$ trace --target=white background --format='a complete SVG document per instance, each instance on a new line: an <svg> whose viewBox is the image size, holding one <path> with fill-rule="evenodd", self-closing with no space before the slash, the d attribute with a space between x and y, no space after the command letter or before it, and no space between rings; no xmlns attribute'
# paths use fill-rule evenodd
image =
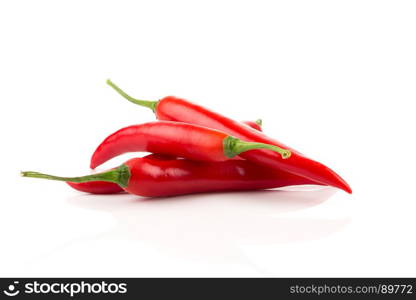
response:
<svg viewBox="0 0 416 300"><path fill-rule="evenodd" d="M416 5L414 1L66 1L17 1L3 1L0 7L1 190L0 199L0 276L416 276L415 160L416 40ZM20 178L19 170L35 170L63 175L87 174L90 154L104 137L123 126L154 120L153 114L124 100L104 83L108 77L134 96L146 99L158 99L171 94L186 98L240 120L263 118L265 132L339 172L352 186L354 193L350 195L330 188L288 191L273 191L196 195L154 200L128 195L92 196L73 191L63 183ZM125 156L112 161L107 167L123 161Z"/></svg>

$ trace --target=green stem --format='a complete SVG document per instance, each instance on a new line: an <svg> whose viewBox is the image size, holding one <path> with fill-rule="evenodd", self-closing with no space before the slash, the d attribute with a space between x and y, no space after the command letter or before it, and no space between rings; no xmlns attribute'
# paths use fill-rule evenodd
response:
<svg viewBox="0 0 416 300"><path fill-rule="evenodd" d="M137 99L136 99L132 97L126 93L115 84L109 79L106 82L106 83L119 93L122 96L129 101L135 104L146 107L152 109L153 112L155 112L158 101L143 100Z"/></svg>
<svg viewBox="0 0 416 300"><path fill-rule="evenodd" d="M255 122L257 125L262 126L262 119L257 119Z"/></svg>
<svg viewBox="0 0 416 300"><path fill-rule="evenodd" d="M276 152L280 154L284 160L291 156L291 152L288 150L280 148L280 147L268 144L252 142L247 142L231 136L227 136L223 141L224 151L225 156L231 158L243 152L255 149L268 149Z"/></svg>
<svg viewBox="0 0 416 300"><path fill-rule="evenodd" d="M29 171L22 171L20 176L26 177L39 178L51 180L64 181L69 182L80 183L94 181L103 181L116 183L122 187L127 187L129 180L131 176L130 171L127 165L123 164L122 165L114 169L101 173L94 174L78 177L64 177L45 174L37 172Z"/></svg>

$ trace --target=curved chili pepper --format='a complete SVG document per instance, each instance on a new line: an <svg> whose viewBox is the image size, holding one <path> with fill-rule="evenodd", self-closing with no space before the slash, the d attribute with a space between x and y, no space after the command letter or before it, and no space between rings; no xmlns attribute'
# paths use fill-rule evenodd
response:
<svg viewBox="0 0 416 300"><path fill-rule="evenodd" d="M217 162L194 161L153 154L142 158L135 158L129 160L117 168L105 172L79 177L61 177L28 171L22 172L22 176L64 181L68 182L73 186L90 182L106 182L119 185L128 193L149 197L169 196L205 192L214 192L236 190L247 190L276 188L291 185L311 184L309 180L292 174L260 166L246 160L232 160Z"/></svg>
<svg viewBox="0 0 416 300"><path fill-rule="evenodd" d="M284 170L310 179L319 183L336 187L349 193L353 192L350 187L339 175L329 168L318 162L308 158L296 151L256 130L247 127L238 122L200 106L183 99L171 96L165 97L157 101L141 100L133 98L127 94L109 80L106 82L118 92L118 93L131 102L152 109L156 115L157 119L162 120L177 121L199 125L220 130L238 138L249 141L271 144L291 151L292 155L290 159L284 160L278 155L270 151L258 150L242 153L241 157L271 168Z"/></svg>
<svg viewBox="0 0 416 300"><path fill-rule="evenodd" d="M111 182L99 181L92 181L88 182L77 183L67 182L69 186L79 191L88 193L97 194L114 194L122 192L123 190L119 185ZM254 121L242 121L247 125L257 130L261 130L261 119Z"/></svg>
<svg viewBox="0 0 416 300"><path fill-rule="evenodd" d="M291 152L276 146L260 143L246 142L228 135L222 132L205 127L180 122L162 121L157 121L123 128L109 136L97 147L91 159L91 168L95 168L110 159L118 155L128 152L150 152L175 156L196 160L209 161L222 161L227 160L246 151L254 149L266 149L279 153L282 157L286 158L290 157Z"/></svg>
<svg viewBox="0 0 416 300"><path fill-rule="evenodd" d="M262 120L260 119L255 120L257 121L243 121L241 122L248 126L256 130L261 131L262 131Z"/></svg>

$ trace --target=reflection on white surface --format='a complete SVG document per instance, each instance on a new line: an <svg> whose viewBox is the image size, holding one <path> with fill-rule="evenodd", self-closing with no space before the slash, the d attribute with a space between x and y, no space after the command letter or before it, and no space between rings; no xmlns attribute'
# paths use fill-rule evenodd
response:
<svg viewBox="0 0 416 300"><path fill-rule="evenodd" d="M283 191L276 190L245 192L236 192L221 194L207 194L191 195L167 198L142 198L126 194L102 196L88 195L82 195L69 198L68 202L72 205L87 209L103 211L111 214L117 222L115 227L108 231L98 235L83 237L69 242L65 247L72 243L95 240L117 240L122 239L138 241L148 244L167 254L184 259L202 259L214 262L225 261L248 265L259 272L263 272L249 261L239 249L240 244L265 245L279 243L291 243L318 239L336 232L349 223L349 218L329 219L297 217L295 212L318 205L329 199L336 191L331 188L320 188L313 190Z"/></svg>

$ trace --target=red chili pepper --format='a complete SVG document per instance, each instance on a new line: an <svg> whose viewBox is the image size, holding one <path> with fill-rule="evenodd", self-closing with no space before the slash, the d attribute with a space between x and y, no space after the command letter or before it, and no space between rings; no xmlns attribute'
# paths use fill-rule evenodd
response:
<svg viewBox="0 0 416 300"><path fill-rule="evenodd" d="M291 152L276 146L260 143L250 142L246 142L228 135L222 132L205 127L180 122L162 121L157 121L123 128L109 136L101 143L95 151L91 159L91 168L95 168L110 159L118 155L128 152L149 152L176 156L194 160L209 161L222 161L227 160L246 151L254 149L266 149L279 153L282 157L286 158L290 157Z"/></svg>
<svg viewBox="0 0 416 300"><path fill-rule="evenodd" d="M257 120L253 122L254 121L243 121L241 122L248 126L256 130L261 131L262 131L262 121L261 119L257 119Z"/></svg>
<svg viewBox="0 0 416 300"><path fill-rule="evenodd" d="M113 194L122 192L123 190L119 185L111 182L99 181L92 181L88 182L76 183L71 182L67 182L71 187L77 190L88 193L97 194ZM254 122L252 121L242 121L247 125L257 130L261 130L261 119L259 119ZM301 179L295 178L295 184ZM305 182L305 184L313 184L310 182ZM213 168L218 168L214 163ZM290 175L288 179L292 178ZM287 178L284 175L283 177Z"/></svg>
<svg viewBox="0 0 416 300"><path fill-rule="evenodd" d="M178 98L171 96L165 97L157 101L139 100L131 97L108 79L107 83L126 99L136 104L150 108L155 112L157 119L162 120L176 121L200 125L220 130L243 140L263 143L272 144L281 148L290 150L292 154L290 159L284 160L278 155L270 151L258 150L242 153L241 157L271 168L284 170L297 175L306 177L319 183L336 187L342 189L350 194L352 191L348 184L337 174L333 170L318 162L308 158L296 151L256 130L243 125L238 122L183 99Z"/></svg>
<svg viewBox="0 0 416 300"><path fill-rule="evenodd" d="M217 162L209 162L193 161L186 159L175 158L153 154L145 157L130 159L119 167L105 172L79 177L61 177L28 171L22 172L22 176L54 180L65 181L74 187L82 184L96 182L106 182L119 185L129 193L149 197L168 196L206 192L212 192L236 190L247 190L276 188L291 185L310 184L309 180L292 174L260 166L246 160L232 160Z"/></svg>

